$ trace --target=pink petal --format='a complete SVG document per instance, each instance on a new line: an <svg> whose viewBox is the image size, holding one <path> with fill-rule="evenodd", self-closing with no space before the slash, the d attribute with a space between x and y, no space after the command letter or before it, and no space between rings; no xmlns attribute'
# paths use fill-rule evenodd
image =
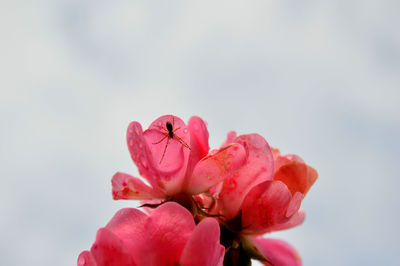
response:
<svg viewBox="0 0 400 266"><path fill-rule="evenodd" d="M95 242L92 247L90 252L83 252L79 258L78 263L90 265L141 265L139 266L175 265L179 262L185 246L195 229L195 224L192 216L190 212L180 205L174 202L167 202L153 210L149 216L142 212L136 209L130 208L123 209L116 213L106 227L99 230ZM212 230L212 238L216 233Z"/></svg>
<svg viewBox="0 0 400 266"><path fill-rule="evenodd" d="M286 216L287 217L289 218L293 216L300 208L301 203L304 197L304 195L303 194L299 192L295 192L295 193L291 199L289 205L287 209Z"/></svg>
<svg viewBox="0 0 400 266"><path fill-rule="evenodd" d="M252 189L247 195L241 207L242 211L242 225L244 234L262 233L268 230L269 227L288 221L288 217L286 216L287 210L292 198L290 192L285 184L279 181L266 181L252 188Z"/></svg>
<svg viewBox="0 0 400 266"><path fill-rule="evenodd" d="M137 243L135 250L133 252L134 258L138 260L138 265L174 265L179 262L183 249L195 228L195 224L191 213L175 202L168 202L153 210L145 225L145 229L142 233L147 239L145 243Z"/></svg>
<svg viewBox="0 0 400 266"><path fill-rule="evenodd" d="M290 245L284 241L276 239L267 239L260 237L254 237L249 239L266 258L275 266L301 266L302 262L300 256L296 250ZM264 264L269 266L272 265L266 262Z"/></svg>
<svg viewBox="0 0 400 266"><path fill-rule="evenodd" d="M220 243L220 230L218 222L212 218L206 218L201 221L193 232L191 237L188 241L183 251L180 262L184 266L213 266L222 265L223 260L224 256L224 247Z"/></svg>
<svg viewBox="0 0 400 266"><path fill-rule="evenodd" d="M235 140L237 136L235 131L231 131L229 132L228 132L226 141L225 142L222 146L222 147L226 146L230 144Z"/></svg>
<svg viewBox="0 0 400 266"><path fill-rule="evenodd" d="M292 162L290 161L295 161L300 163L304 163L304 162L302 158L298 156L293 154L289 154L284 156L280 155L280 153L278 149L273 149L274 159L274 168L275 172L279 170L280 167L286 164Z"/></svg>
<svg viewBox="0 0 400 266"><path fill-rule="evenodd" d="M91 253L88 251L84 251L79 255L77 263L78 266L96 266L96 262L95 262L93 257Z"/></svg>
<svg viewBox="0 0 400 266"><path fill-rule="evenodd" d="M299 225L303 223L305 219L305 213L303 210L299 210L295 215L293 215L291 219L285 223L276 225L271 227L269 227L267 232L290 229L291 228Z"/></svg>
<svg viewBox="0 0 400 266"><path fill-rule="evenodd" d="M141 206L148 204L149 204L154 206L159 205L157 206L162 205L160 204L166 200L160 199L156 199L158 200L141 200L140 203ZM151 207L141 207L141 211L142 209L145 213L150 214L151 214L151 212L155 209Z"/></svg>
<svg viewBox="0 0 400 266"><path fill-rule="evenodd" d="M190 145L190 137L189 130L181 119L175 116L167 115L159 118L152 123L149 128L143 134L149 148L149 152L148 156L149 160L149 168L152 170L157 182L157 186L168 195L173 195L181 191L187 168L188 161L191 150ZM169 136L166 127L167 122L173 123L173 139Z"/></svg>
<svg viewBox="0 0 400 266"><path fill-rule="evenodd" d="M191 150L187 169L186 176L190 176L196 163L208 154L209 149L208 138L209 140L209 135L206 124L200 117L194 116L190 118L188 123L188 127L190 134L190 144Z"/></svg>
<svg viewBox="0 0 400 266"><path fill-rule="evenodd" d="M263 137L257 134L250 134L248 135L242 135L236 138L234 142L240 144L245 148L247 155L247 160L245 165L233 172L233 174L224 179L218 202L221 209L221 214L223 214L227 220L234 218L237 214L244 198L250 189L256 185L268 180L272 180L273 176L273 156L269 146Z"/></svg>
<svg viewBox="0 0 400 266"><path fill-rule="evenodd" d="M188 180L187 190L190 194L194 195L203 192L207 190L212 186L220 182L228 176L232 174L232 172L240 167L245 163L246 157L246 152L242 145L235 143L221 149L217 152L202 159L195 167L192 176Z"/></svg>
<svg viewBox="0 0 400 266"><path fill-rule="evenodd" d="M145 227L147 222L148 216L140 210L132 208L125 208L118 211L109 222L105 228L111 232L116 236L123 242L125 247L133 254L137 247L137 246L146 241L144 232L147 231Z"/></svg>
<svg viewBox="0 0 400 266"><path fill-rule="evenodd" d="M138 178L132 176L128 174L117 172L112 178L112 191L114 200L123 199L127 199L138 200L159 198L163 198L164 194L160 191L155 190L144 183Z"/></svg>
<svg viewBox="0 0 400 266"><path fill-rule="evenodd" d="M136 265L130 253L119 238L106 228L103 228L98 231L96 238L96 241L91 248L91 252L98 266L125 266Z"/></svg>
<svg viewBox="0 0 400 266"><path fill-rule="evenodd" d="M146 140L144 139L143 134L142 126L137 122L131 122L128 128L126 137L129 151L132 159L137 166L139 171L140 175L147 179L153 187L157 187L157 179L156 181L157 172L150 166L152 161L152 157L150 155L150 149Z"/></svg>
<svg viewBox="0 0 400 266"><path fill-rule="evenodd" d="M168 195L173 195L181 191L182 184L185 176L190 150L188 144L190 144L190 135L186 126L180 118L171 115L167 115L159 118L150 125L149 129L143 132L140 124L136 122L132 122L128 128L127 137L128 146L132 158L138 167L141 175L147 179L153 188L158 188ZM166 128L167 121L173 124L173 138L170 137Z"/></svg>
<svg viewBox="0 0 400 266"><path fill-rule="evenodd" d="M292 161L283 165L277 170L274 176L274 180L279 180L285 183L288 187L293 196L297 191L305 195L316 180L318 176L316 170L309 166L304 163L296 161Z"/></svg>

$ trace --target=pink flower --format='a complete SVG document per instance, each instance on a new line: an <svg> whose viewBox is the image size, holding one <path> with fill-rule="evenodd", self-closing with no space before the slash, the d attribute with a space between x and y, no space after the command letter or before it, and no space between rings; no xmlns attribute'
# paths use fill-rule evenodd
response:
<svg viewBox="0 0 400 266"><path fill-rule="evenodd" d="M112 177L113 193L114 199L139 199L143 200L160 199L168 199L175 195L182 193L193 195L206 191L212 186L219 182L244 163L245 151L242 145L235 143L228 145L222 149L209 153L208 134L205 122L200 118L195 116L190 119L187 126L180 118L170 115L165 115L154 121L144 133L141 126L138 122L133 122L128 126L127 137L128 147L132 158L139 169L139 173L149 182L150 186L146 185L143 181L128 174L118 172Z"/></svg>
<svg viewBox="0 0 400 266"><path fill-rule="evenodd" d="M273 165L274 161L272 152L268 144L262 136L255 134L242 135L237 138L235 132L230 132L226 142L221 149L224 149L228 145L240 145L245 151L246 156L244 163L221 182L210 190L211 194L216 197L216 213L223 215L225 220L233 219L238 213L245 197L253 187L263 182L268 181L273 179Z"/></svg>
<svg viewBox="0 0 400 266"><path fill-rule="evenodd" d="M96 240L91 249L80 254L78 261L78 266L100 266L104 265L111 266L138 265L136 266L185 265L201 266L206 265L222 265L224 254L224 247L219 244L220 236L220 231L218 223L215 219L209 218L204 219L196 226L191 213L181 206L173 202L168 202L155 209L148 215L136 209L128 208L118 211L108 224L97 232Z"/></svg>
<svg viewBox="0 0 400 266"><path fill-rule="evenodd" d="M304 220L305 216L305 212L299 209L302 201L307 192L317 179L318 175L315 169L309 166L299 157L295 155L280 156L279 150L273 149L274 159L274 175L273 180L264 182L252 188L246 196L241 207L243 232L249 234L256 234L285 229L301 224Z"/></svg>
<svg viewBox="0 0 400 266"><path fill-rule="evenodd" d="M313 168L305 164L301 158L295 155L281 156L278 150L272 150L264 139L257 134L243 135L235 138L235 132L230 132L225 144L237 143L242 145L246 151L246 162L219 184L210 189L211 194L217 199L215 206L211 206L212 213L223 215L223 221L233 220L240 212L241 218L241 228L235 228L243 234L260 234L271 231L286 229L302 223L305 216L304 212L299 209L303 198L317 178L318 174ZM203 206L206 205L203 200Z"/></svg>

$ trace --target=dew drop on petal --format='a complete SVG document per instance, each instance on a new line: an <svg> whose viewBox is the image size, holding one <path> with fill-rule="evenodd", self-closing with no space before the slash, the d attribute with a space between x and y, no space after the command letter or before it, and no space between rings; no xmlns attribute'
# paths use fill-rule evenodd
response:
<svg viewBox="0 0 400 266"><path fill-rule="evenodd" d="M188 129L186 127L183 131L183 133L187 134L188 133Z"/></svg>
<svg viewBox="0 0 400 266"><path fill-rule="evenodd" d="M129 146L133 146L134 143L133 140L129 140Z"/></svg>

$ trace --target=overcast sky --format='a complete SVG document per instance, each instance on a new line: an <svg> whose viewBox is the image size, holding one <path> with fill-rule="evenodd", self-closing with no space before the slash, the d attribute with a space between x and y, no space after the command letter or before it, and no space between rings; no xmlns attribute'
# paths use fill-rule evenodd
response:
<svg viewBox="0 0 400 266"><path fill-rule="evenodd" d="M319 171L319 178L302 203L308 217L302 226L272 235L289 242L299 250L305 265L398 265L399 176L395 169L399 166L400 132L400 1L195 1L92 1L70 0L14 1L0 0L0 120L0 172L2 183L0 187L0 255L3 265L74 265L79 253L92 245L97 230L106 224L119 208L138 204L131 201L112 201L110 177L117 171L138 174L125 145L125 131L130 121L139 121L146 128L156 118L165 114L174 114L187 121L191 115L198 115L208 122L211 147L219 147L228 131L235 130L240 134L256 132L264 136L271 146L280 148L282 153L296 153Z"/></svg>

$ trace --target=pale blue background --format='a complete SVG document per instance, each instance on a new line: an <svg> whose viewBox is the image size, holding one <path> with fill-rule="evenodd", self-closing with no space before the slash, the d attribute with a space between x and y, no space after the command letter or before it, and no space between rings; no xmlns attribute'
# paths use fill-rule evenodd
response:
<svg viewBox="0 0 400 266"><path fill-rule="evenodd" d="M117 170L137 174L125 144L125 131L129 121L138 120L146 127L158 116L172 113L186 120L192 115L199 115L209 123L210 141L213 148L222 143L227 132L235 129L239 134L255 132L262 134L272 146L280 148L283 153L297 153L319 171L320 177L303 202L307 215L306 221L301 227L273 235L288 241L298 249L306 265L399 265L399 193L400 179L398 174L400 141L400 5L399 1L209 1L93 1L72 0L12 1L0 0L0 162L0 256L2 265L74 265L80 251L90 248L98 228L103 227L116 211L123 206L135 206L134 202L116 202L112 201L110 178Z"/></svg>

